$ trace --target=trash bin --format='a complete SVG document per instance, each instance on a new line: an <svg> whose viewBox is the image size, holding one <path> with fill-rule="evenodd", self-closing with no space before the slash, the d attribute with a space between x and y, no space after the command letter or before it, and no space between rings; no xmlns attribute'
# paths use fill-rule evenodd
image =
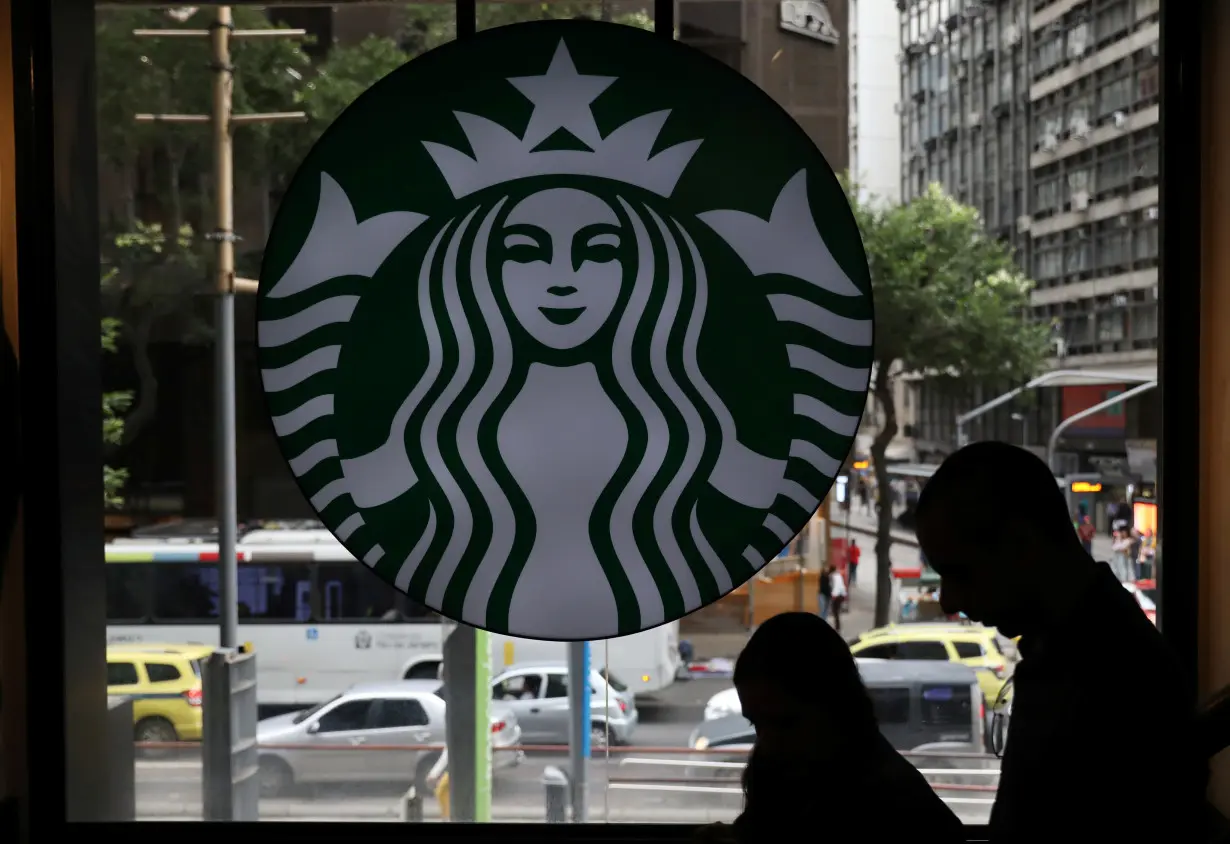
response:
<svg viewBox="0 0 1230 844"><path fill-rule="evenodd" d="M566 772L555 766L548 766L544 771L542 779L545 793L546 823L567 823L568 806L570 801L570 781Z"/></svg>

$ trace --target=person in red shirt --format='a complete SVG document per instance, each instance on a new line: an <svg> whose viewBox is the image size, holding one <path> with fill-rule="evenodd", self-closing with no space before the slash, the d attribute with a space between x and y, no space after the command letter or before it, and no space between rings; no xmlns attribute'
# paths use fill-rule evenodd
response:
<svg viewBox="0 0 1230 844"><path fill-rule="evenodd" d="M850 544L847 550L847 560L848 582L851 587L855 586L857 581L857 572L861 556L861 550L857 544L857 539L851 539Z"/></svg>

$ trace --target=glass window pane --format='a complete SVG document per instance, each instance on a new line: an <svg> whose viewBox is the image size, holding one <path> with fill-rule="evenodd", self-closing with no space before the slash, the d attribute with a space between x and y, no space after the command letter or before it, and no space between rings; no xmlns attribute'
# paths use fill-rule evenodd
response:
<svg viewBox="0 0 1230 844"><path fill-rule="evenodd" d="M319 733L327 733L353 731L362 729L368 726L368 714L371 708L372 700L358 700L344 702L321 715L319 719Z"/></svg>
<svg viewBox="0 0 1230 844"><path fill-rule="evenodd" d="M218 570L216 564L176 563L154 563L152 567L154 582L154 594L153 617L155 621L168 623L216 620L218 616Z"/></svg>
<svg viewBox="0 0 1230 844"><path fill-rule="evenodd" d="M873 687L868 690L878 722L882 725L908 724L910 712L910 688L900 688Z"/></svg>
<svg viewBox="0 0 1230 844"><path fill-rule="evenodd" d="M957 641L952 643L959 659L975 659L983 656L983 650L981 645L975 642L963 642Z"/></svg>
<svg viewBox="0 0 1230 844"><path fill-rule="evenodd" d="M968 728L971 724L972 704L971 690L969 686L934 685L923 685L921 692L922 723L929 726L960 727Z"/></svg>
<svg viewBox="0 0 1230 844"><path fill-rule="evenodd" d="M279 564L257 565L240 565L238 574L240 618L307 622L311 616L311 567L306 564Z"/></svg>
<svg viewBox="0 0 1230 844"><path fill-rule="evenodd" d="M172 682L181 679L182 675L179 669L173 665L161 663L147 662L145 666L146 671L149 682L153 683L166 682Z"/></svg>
<svg viewBox="0 0 1230 844"><path fill-rule="evenodd" d="M944 27L936 9L913 3L903 18L874 3L828 4L840 36L836 45L779 28L777 5L749 17L750 4L733 0L679 0L675 36L763 87L819 145L839 172L848 164L869 173L887 209L934 183L977 215L978 234L1001 244L1032 288L1012 303L989 336L969 332L973 310L959 297L894 321L884 291L877 330L927 331L921 313L945 314L942 349L1001 349L998 333L1034 330L1046 354L1012 376L1013 387L1053 367L1147 370L1157 364L1160 146L1154 111L1160 92L1160 72L1131 17L1157 4L1103 0L1085 20L1033 32L1014 49L1001 42L1013 24L1014 10L990 4L933 44L898 59L897 52ZM134 123L136 113L207 114L211 95L208 39L136 38L133 29L208 28L215 8L150 9L117 3L98 8L98 141L103 311L120 322L116 351L106 353L104 390L131 392L136 402L122 446L108 449L108 466L128 472L108 517L139 525L213 512L213 314L204 305L216 248L211 136L206 126ZM455 38L454 10L449 3L351 3L235 8L237 28L303 27L311 39L234 39L235 113L304 110L308 120L235 127L235 259L241 278L260 278L267 237L295 172L312 144L353 100L395 67ZM336 543L312 540L280 556L248 557L239 567L240 640L257 645L261 712L312 710L355 683L439 680L445 640L455 626L391 588L365 564L321 550ZM590 822L734 819L740 796L602 788L612 777L681 778L680 766L621 766L603 742L635 748L637 757L680 759L651 748L683 749L705 727L678 648L686 640L691 666L720 676L767 613L797 607L816 612L817 597L785 576L786 565L814 562L815 543L807 533L787 544L787 560L771 563L764 580L660 631L593 644L591 666L609 681L592 702ZM492 820L538 819L542 767L566 760L568 684L563 646L495 638L490 655L494 673L516 662L532 672L491 683L492 704L521 730L516 743L562 747L518 765L499 763L516 753L496 750ZM217 567L164 538L148 562L107 566L106 613L128 642L215 642L219 617ZM267 429L253 297L238 298L239 510L246 522L314 517ZM1102 526L1111 503L1132 501L1153 478L1102 470L1140 448L1158 450L1158 408L1148 393L1058 439L1056 463L1073 471L1103 472L1103 495L1088 503ZM1009 388L963 377L902 375L891 454L912 465L937 463L957 436L953 420ZM354 749L316 753L336 769L321 777L321 792L347 781L347 806L306 791L272 799L271 808L345 820L366 812L383 819L396 755ZM1005 405L969 424L970 439L1005 439L1043 451L1056 423L1087 406L1079 392L1052 385L1031 392L1028 409ZM869 688L882 726L966 728L975 700L940 683L929 694L902 688ZM652 28L652 4L612 0L478 3L479 30L519 21L581 17ZM832 515L861 538L864 567L841 619L843 637L855 642L874 622L876 494ZM323 732L423 725L433 704L383 698L379 708L355 701L325 715ZM864 646L858 658L944 661L990 658L977 643L913 640ZM152 818L169 791L142 761L138 770L139 806ZM756 160L758 206L739 210L767 214L775 162L768 156ZM746 733L711 740L726 756L694 748L699 761L738 761ZM110 685L145 680L136 664L119 660L108 667ZM1088 58L1131 34L1133 52L1109 64ZM879 407L862 419L859 439L869 443L889 416ZM917 564L917 552L896 541L887 555L894 567ZM908 492L877 490L898 519ZM170 683L169 663L150 663L149 681ZM926 373L960 372L960 362L944 360ZM175 541L213 547L216 533ZM441 814L430 792L423 807L431 821ZM962 808L965 820L985 823L985 811ZM355 207L360 222L388 209ZM451 123L439 140L465 143ZM648 714L655 706L678 715L661 722ZM831 82L857 79L857 94ZM737 721L738 698L724 710Z"/></svg>
<svg viewBox="0 0 1230 844"><path fill-rule="evenodd" d="M547 682L544 698L564 698L568 697L568 675L560 673L547 674Z"/></svg>
<svg viewBox="0 0 1230 844"><path fill-rule="evenodd" d="M403 596L394 590L359 562L336 564L320 564L317 575L320 593L320 620L327 622L360 621L367 623L385 623L402 621L404 617L402 612Z"/></svg>
<svg viewBox="0 0 1230 844"><path fill-rule="evenodd" d="M139 676L135 665L130 662L109 662L107 666L107 682L109 687L136 685L139 681Z"/></svg>
<svg viewBox="0 0 1230 844"><path fill-rule="evenodd" d="M109 622L132 622L144 620L150 613L150 566L137 564L111 564L106 566L107 617Z"/></svg>
<svg viewBox="0 0 1230 844"><path fill-rule="evenodd" d="M420 726L426 726L429 722L429 718L421 703L412 699L385 699L377 702L379 710L374 726L378 729L390 729Z"/></svg>
<svg viewBox="0 0 1230 844"><path fill-rule="evenodd" d="M946 661L950 659L948 650L943 643L935 641L902 641L897 647L895 658L901 660L937 660Z"/></svg>

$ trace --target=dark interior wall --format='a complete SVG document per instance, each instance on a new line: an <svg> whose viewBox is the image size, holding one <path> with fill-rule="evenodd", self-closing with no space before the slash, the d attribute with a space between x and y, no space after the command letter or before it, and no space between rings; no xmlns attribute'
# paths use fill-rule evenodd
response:
<svg viewBox="0 0 1230 844"><path fill-rule="evenodd" d="M830 0L826 4L839 37L839 44L830 44L799 34L782 30L780 24L780 4L771 0L745 0L747 55L744 71L782 105L808 133L835 171L842 172L849 164L849 115L848 8L846 0Z"/></svg>

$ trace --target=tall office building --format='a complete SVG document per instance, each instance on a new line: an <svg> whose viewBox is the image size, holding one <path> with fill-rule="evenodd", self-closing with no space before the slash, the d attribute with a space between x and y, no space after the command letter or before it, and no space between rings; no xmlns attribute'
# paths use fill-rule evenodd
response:
<svg viewBox="0 0 1230 844"><path fill-rule="evenodd" d="M1158 263L1158 82L1159 0L899 0L900 42L902 197L907 200L937 182L958 199L979 209L989 232L1012 246L1024 271L1036 281L1031 316L1052 326L1051 371L1079 370L1084 375L1055 377L1035 392L1030 407L1006 406L973 422L967 432L971 437L1005 439L1040 447L1059 423L1156 374ZM1065 429L1058 442L1057 470L1103 474L1112 485L1151 474L1139 468L1156 437L1159 409L1155 393L1111 407ZM913 429L919 457L937 457L954 447L956 414L992 396L937 390L931 382L917 381Z"/></svg>
<svg viewBox="0 0 1230 844"><path fill-rule="evenodd" d="M886 0L850 0L848 10L849 30L849 170L856 176L864 198L877 197L888 202L899 201L901 194L900 122L899 118L900 86L896 74L885 71L895 65L899 36L896 15L886 13Z"/></svg>

